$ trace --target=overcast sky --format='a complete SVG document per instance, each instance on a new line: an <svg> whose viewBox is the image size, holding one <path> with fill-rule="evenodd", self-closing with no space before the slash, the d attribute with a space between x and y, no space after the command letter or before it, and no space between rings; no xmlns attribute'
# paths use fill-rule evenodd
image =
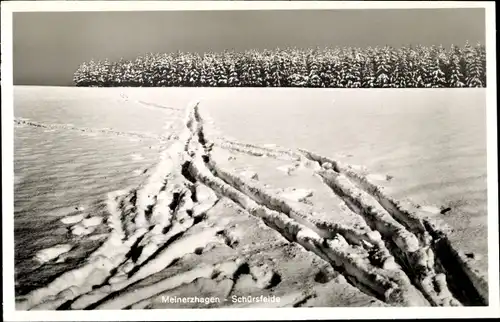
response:
<svg viewBox="0 0 500 322"><path fill-rule="evenodd" d="M272 48L290 46L306 47L311 46L366 46L387 45L398 46L410 44L437 45L463 44L467 41L485 43L485 9L377 9L368 10L237 11L178 11L150 12L42 12L14 13L13 28L14 84L47 85L72 85L73 73L80 63L92 59L105 59L132 58L145 52L192 51L220 51L226 49Z"/></svg>

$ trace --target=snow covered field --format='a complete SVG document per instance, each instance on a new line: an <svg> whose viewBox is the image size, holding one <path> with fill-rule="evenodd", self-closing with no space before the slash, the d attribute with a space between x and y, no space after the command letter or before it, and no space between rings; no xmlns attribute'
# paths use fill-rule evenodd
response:
<svg viewBox="0 0 500 322"><path fill-rule="evenodd" d="M214 297L223 299L207 307L239 306L293 306L482 305L487 297L487 247L485 89L432 90L376 90L141 88L81 88L15 87L15 112L15 236L17 309L42 309L206 307L207 303L170 303L162 298L186 296ZM246 296L278 296L282 301L245 303L228 299Z"/></svg>

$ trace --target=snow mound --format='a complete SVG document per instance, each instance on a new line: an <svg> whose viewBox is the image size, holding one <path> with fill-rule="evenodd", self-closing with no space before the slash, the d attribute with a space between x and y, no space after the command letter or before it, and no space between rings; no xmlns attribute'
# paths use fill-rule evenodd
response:
<svg viewBox="0 0 500 322"><path fill-rule="evenodd" d="M56 246L38 251L35 256L35 260L43 264L44 263L54 259L58 257L62 254L67 253L70 249L71 251L72 246L68 244L62 244Z"/></svg>

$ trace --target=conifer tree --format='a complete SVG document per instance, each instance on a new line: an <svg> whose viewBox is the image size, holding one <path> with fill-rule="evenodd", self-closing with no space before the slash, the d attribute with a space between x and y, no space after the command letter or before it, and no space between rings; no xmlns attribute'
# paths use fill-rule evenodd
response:
<svg viewBox="0 0 500 322"><path fill-rule="evenodd" d="M443 55L444 50L441 45L438 47L432 47L428 57L427 65L428 71L428 78L427 82L429 85L429 87L446 87L446 77L445 73L446 67L446 59Z"/></svg>

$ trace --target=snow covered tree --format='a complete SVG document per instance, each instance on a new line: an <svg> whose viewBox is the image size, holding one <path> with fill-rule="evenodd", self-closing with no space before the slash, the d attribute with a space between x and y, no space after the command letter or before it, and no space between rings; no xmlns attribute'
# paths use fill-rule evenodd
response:
<svg viewBox="0 0 500 322"><path fill-rule="evenodd" d="M487 77L486 54L486 50L485 45L478 43L476 46L476 51L481 68L481 78L482 86L486 87L487 85Z"/></svg>
<svg viewBox="0 0 500 322"><path fill-rule="evenodd" d="M347 87L352 88L358 88L362 87L362 81L363 83L362 74L362 68L363 58L361 54L357 49L353 49L350 56L347 61L350 63L350 71L347 77Z"/></svg>
<svg viewBox="0 0 500 322"><path fill-rule="evenodd" d="M390 76L390 82L392 85L392 87L399 88L403 88L407 87L407 83L408 81L407 76L409 73L409 64L407 60L407 53L404 47L397 52L391 55L397 55L398 59L392 58L390 59L394 65L393 70Z"/></svg>
<svg viewBox="0 0 500 322"><path fill-rule="evenodd" d="M472 47L468 41L464 45L463 51L462 68L464 69L465 83L467 87L483 87L482 78L481 74L485 72L484 71L482 65L481 59L477 57L477 52Z"/></svg>
<svg viewBox="0 0 500 322"><path fill-rule="evenodd" d="M376 87L390 87L390 80L389 76L390 70L390 64L388 55L380 49L376 50L377 55L375 59L375 65L376 69L374 83Z"/></svg>
<svg viewBox="0 0 500 322"><path fill-rule="evenodd" d="M485 52L479 43L474 49L469 47L466 53L466 77L465 82L468 87L486 87L486 75L485 66L486 68Z"/></svg>
<svg viewBox="0 0 500 322"><path fill-rule="evenodd" d="M238 75L237 68L235 64L232 64L229 68L229 74L228 85L231 87L236 87L240 85L240 80Z"/></svg>

